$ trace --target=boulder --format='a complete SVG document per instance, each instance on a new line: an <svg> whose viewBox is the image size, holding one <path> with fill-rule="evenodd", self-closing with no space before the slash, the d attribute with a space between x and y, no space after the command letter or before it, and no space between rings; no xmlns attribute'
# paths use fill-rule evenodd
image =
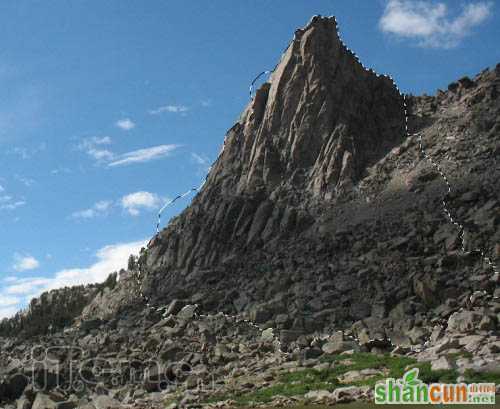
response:
<svg viewBox="0 0 500 409"><path fill-rule="evenodd" d="M336 403L347 403L359 400L368 398L370 393L371 388L367 387L347 386L349 387L343 387L335 389L333 393L334 398Z"/></svg>
<svg viewBox="0 0 500 409"><path fill-rule="evenodd" d="M57 409L57 402L53 401L50 396L39 392L36 396L31 409Z"/></svg>
<svg viewBox="0 0 500 409"><path fill-rule="evenodd" d="M117 409L121 407L121 406L120 402L108 396L104 395L99 395L92 400L92 404L94 405L96 409Z"/></svg>
<svg viewBox="0 0 500 409"><path fill-rule="evenodd" d="M455 367L453 361L449 358L445 356L440 356L437 360L433 360L431 363L431 368L433 371L446 370L454 369Z"/></svg>
<svg viewBox="0 0 500 409"><path fill-rule="evenodd" d="M465 311L456 312L451 315L448 320L448 329L453 331L466 333L467 332L472 332L479 324L482 318L480 314L472 311L464 310Z"/></svg>
<svg viewBox="0 0 500 409"><path fill-rule="evenodd" d="M186 305L177 313L177 317L184 320L189 320L193 318L197 309L198 309L198 306L194 304L190 305Z"/></svg>
<svg viewBox="0 0 500 409"><path fill-rule="evenodd" d="M179 313L182 309L182 308L186 306L186 302L183 300L176 299L171 301L167 308L165 312L165 315L175 315Z"/></svg>
<svg viewBox="0 0 500 409"><path fill-rule="evenodd" d="M330 392L326 390L316 390L308 392L304 396L304 398L308 401L315 403L331 403L335 402L333 393Z"/></svg>
<svg viewBox="0 0 500 409"><path fill-rule="evenodd" d="M345 351L350 350L359 350L359 345L353 340L345 340L343 332L336 332L333 336L329 338L328 342L323 345L322 349L325 354L338 354Z"/></svg>

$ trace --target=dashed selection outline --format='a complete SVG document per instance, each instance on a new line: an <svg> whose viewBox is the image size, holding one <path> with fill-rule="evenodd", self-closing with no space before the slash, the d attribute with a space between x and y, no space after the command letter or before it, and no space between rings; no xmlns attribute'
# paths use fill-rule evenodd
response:
<svg viewBox="0 0 500 409"><path fill-rule="evenodd" d="M446 175L439 164L435 162L431 156L427 153L423 145L422 134L418 132L410 135L408 126L409 118L409 112L406 94L402 93L393 78L389 75L379 74L372 69L367 67L362 63L357 55L345 44L341 38L337 20L333 15L329 17L334 19L338 38L341 44L365 70L379 77L388 78L392 83L395 88L402 99L402 105L404 113L404 118L405 137L408 138L418 135L419 147L420 152L425 159L430 162L432 166L436 168L447 187L447 192L442 200L442 207L447 219L459 229L459 235L461 250L464 254L469 254L475 252L480 253L482 261L485 261L493 270L495 274L500 274L496 265L483 249L479 248L469 251L465 248L465 226L453 216L450 210L447 198L452 190L451 185ZM165 209L181 198L185 197L194 192L199 192L207 181L211 170L224 152L226 139L224 139L223 145L219 154L208 170L203 182L197 187L192 188L182 194L178 195L173 199L168 202L159 210L156 228L156 234L150 242L154 240L160 233L161 215ZM205 315L196 313L199 305L195 304L195 309L194 316L200 318L208 318L221 314L227 319L234 319L236 323L243 322L260 331L261 335L265 330L270 330L273 342L278 344L278 351L283 354L281 342L274 332L273 328L262 329L251 320L235 315L231 315L220 312L216 314L209 314ZM265 70L259 73L251 82L249 89L250 100L252 98L255 84L263 75L272 75L282 60L279 61L272 70ZM139 289L139 296L144 299L146 306L150 306L148 297L142 292L141 272L137 271L136 278ZM293 38L284 50L285 52L288 48L295 38ZM157 312L166 308L166 306L156 308ZM351 340L357 338L350 336ZM319 16L312 16L313 19ZM322 339L325 337L318 337L317 338ZM375 341L374 338L369 341Z"/></svg>

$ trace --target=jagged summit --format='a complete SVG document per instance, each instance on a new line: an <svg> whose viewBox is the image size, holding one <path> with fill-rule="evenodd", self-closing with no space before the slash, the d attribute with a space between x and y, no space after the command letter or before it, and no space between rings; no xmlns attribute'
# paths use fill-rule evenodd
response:
<svg viewBox="0 0 500 409"><path fill-rule="evenodd" d="M339 38L335 19L316 16L296 33L267 83L261 86L236 123L227 133L223 151L213 167L202 190L189 207L163 230L139 260L138 266L108 295L98 298L85 309L84 317L109 317L121 309L142 305L145 297L154 305L161 305L174 298L187 298L209 311L252 312L264 308L270 314L264 314L270 325L300 329L330 325L343 326L377 313L380 304L383 317L401 301L422 291L412 283L427 270L419 262L432 255L442 255L442 236L454 233L441 208L442 181L422 156L415 138L406 138L404 100L391 79L364 68ZM410 128L428 135L430 147L451 140L439 135L455 132L453 121L467 120L470 125L483 118L468 114L453 120L458 111L469 112L475 90L497 88L496 70L477 78L474 86L454 88L436 97L408 98ZM429 188L415 198L414 190L420 179L429 181ZM316 314L312 322L302 320L304 304ZM284 314L288 317L282 324L273 321ZM485 104L485 98L475 97L474 104ZM427 277L426 281L432 288L436 282ZM137 276L141 290L135 290ZM418 172L429 173L428 180Z"/></svg>
<svg viewBox="0 0 500 409"><path fill-rule="evenodd" d="M201 311L239 313L276 329L304 333L325 329L366 328L371 335L413 342L428 330L416 331L411 317L418 312L422 327L464 303L475 289L496 290L491 273L475 252L465 257L460 254L460 232L447 219L441 204L447 188L437 170L424 158L417 136L406 137L404 101L391 79L364 68L340 40L334 18L315 17L295 35L270 78L260 88L226 136L224 150L213 167L201 192L151 243L114 286L100 290L83 309L82 319L113 319L128 311L163 306L176 299L199 304ZM467 248L483 248L490 252L500 240L495 212L498 207L498 176L494 159L498 152L499 82L500 68L485 71L473 79L461 79L433 97L406 97L410 135L418 130L428 155L442 167L454 189L448 200L455 217L467 228Z"/></svg>
<svg viewBox="0 0 500 409"><path fill-rule="evenodd" d="M255 194L262 190L269 194L280 187L299 183L301 189L316 196L331 198L357 180L368 166L374 163L404 138L404 117L402 98L390 80L365 70L339 38L335 19L316 16L302 29L296 31L294 40L290 43L267 83L257 90L255 97L247 107L239 120L228 133L225 140L225 150L210 175L206 191L214 185L220 185L224 194Z"/></svg>
<svg viewBox="0 0 500 409"><path fill-rule="evenodd" d="M312 199L328 200L349 193L370 166L404 140L404 115L402 98L390 79L365 70L339 39L335 19L316 17L303 29L298 30L273 73L269 82L262 85L237 122L226 134L224 151L213 167L204 188L187 211L160 235L157 246L150 250L146 263L151 267L159 265L188 270L213 266L232 254L235 246L243 247L259 240L267 240L277 231L300 229L302 215L297 218L295 207L302 207ZM205 237L218 237L206 242Z"/></svg>
<svg viewBox="0 0 500 409"><path fill-rule="evenodd" d="M303 402L337 403L371 398L373 377L392 375L393 368L419 362L431 380L468 382L491 378L499 368L500 276L481 255L482 250L498 264L500 257L500 170L498 163L500 140L500 64L472 78L464 77L433 96L402 96L390 78L365 69L339 38L335 19L315 16L304 28L298 30L269 79L260 88L226 136L224 148L197 197L136 257L129 258L128 268L110 276L104 284L55 290L32 302L28 311L0 323L0 403L17 400L18 407L123 407L157 409L172 401L169 407L199 407L228 395L245 401L286 389L298 393L295 381L285 381L287 373L301 374L304 388L321 388L306 394ZM71 371L75 359L84 362L85 390L72 381ZM355 351L378 353L376 368L357 369L368 360ZM350 356L333 374L328 363L347 350ZM49 365L41 368L38 353L46 346ZM109 369L129 361L124 378ZM48 380L43 393L34 393L33 386ZM280 396L271 405L297 404ZM371 386L338 388L368 382ZM38 369L30 374L28 368L35 362ZM317 368L315 377L310 378L310 367ZM232 405L227 400L212 407ZM331 395L323 389L336 388Z"/></svg>

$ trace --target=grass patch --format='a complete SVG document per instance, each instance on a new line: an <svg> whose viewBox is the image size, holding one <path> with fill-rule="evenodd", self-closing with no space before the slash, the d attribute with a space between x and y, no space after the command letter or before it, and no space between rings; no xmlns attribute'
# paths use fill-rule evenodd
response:
<svg viewBox="0 0 500 409"><path fill-rule="evenodd" d="M471 352L465 351L461 351L459 352L451 353L447 355L447 356L455 362L457 359L462 358L473 358L473 354Z"/></svg>
<svg viewBox="0 0 500 409"><path fill-rule="evenodd" d="M334 355L321 357L319 361L333 363L331 368L319 370L313 369L306 369L282 374L275 385L239 395L232 394L212 396L207 403L230 399L235 401L238 406L247 406L253 402L258 403L269 403L278 395L288 397L303 395L314 390L326 390L331 391L342 386L374 386L378 381L388 378L401 378L407 369L415 367L419 368L419 379L428 384L436 382L454 383L459 375L455 369L432 371L430 362L424 362L418 363L414 358L408 357L384 355L378 355L367 353L355 353L351 355ZM385 370L388 375L378 375L359 381L343 384L339 381L339 377L349 371L371 369ZM464 373L467 382L483 382L500 383L500 373L479 373L469 370ZM461 352L460 357L465 356Z"/></svg>
<svg viewBox="0 0 500 409"><path fill-rule="evenodd" d="M445 370L431 370L431 362L424 362L411 366L419 368L419 373L418 378L423 382L428 384L438 382L450 383L454 383L459 375L459 374L455 369Z"/></svg>
<svg viewBox="0 0 500 409"><path fill-rule="evenodd" d="M480 383L482 382L487 383L491 383L500 384L500 373L490 372L476 372L471 369L467 369L464 373L464 378L467 383Z"/></svg>
<svg viewBox="0 0 500 409"><path fill-rule="evenodd" d="M281 375L277 384L251 392L238 395L217 395L210 398L206 403L212 403L218 401L231 399L235 401L238 406L245 406L252 402L261 403L267 403L272 401L274 397L279 395L287 397L300 396L314 390L327 390L331 391L340 386L337 378L328 370L320 370L309 369L301 371L288 373Z"/></svg>
<svg viewBox="0 0 500 409"><path fill-rule="evenodd" d="M388 377L398 378L402 376L405 370L405 368L417 362L414 358L408 357L384 355L377 355L369 353L363 353L359 352L351 355L339 355L323 356L320 360L323 362L331 362L335 364L334 369L339 375L351 370L376 369L381 369L385 368L389 370ZM342 362L346 360L350 360L354 362L350 365L343 365Z"/></svg>
<svg viewBox="0 0 500 409"><path fill-rule="evenodd" d="M378 381L384 379L385 375L375 376L368 379L344 384L340 383L338 377L349 371L355 370L388 368L390 377L402 377L405 367L416 362L413 358L403 357L392 357L388 355L378 355L367 353L355 353L351 355L322 356L321 362L329 362L334 364L332 368L320 370L308 369L282 374L275 385L240 395L217 395L210 398L207 403L230 399L236 402L240 406L248 405L252 402L261 403L268 403L277 395L289 397L303 395L314 390L325 390L332 391L341 386L362 386L366 385L373 386ZM352 363L346 363L348 359Z"/></svg>

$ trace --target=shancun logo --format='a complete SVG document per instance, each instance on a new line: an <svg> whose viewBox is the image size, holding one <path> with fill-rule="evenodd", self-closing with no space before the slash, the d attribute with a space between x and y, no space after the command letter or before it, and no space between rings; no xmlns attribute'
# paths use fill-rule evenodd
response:
<svg viewBox="0 0 500 409"><path fill-rule="evenodd" d="M401 379L387 378L384 383L377 383L375 386L375 403L378 404L479 404L495 404L495 384L491 383L476 383L468 384L464 383L448 384L441 383L425 384L418 377L419 371L417 367L406 372Z"/></svg>

